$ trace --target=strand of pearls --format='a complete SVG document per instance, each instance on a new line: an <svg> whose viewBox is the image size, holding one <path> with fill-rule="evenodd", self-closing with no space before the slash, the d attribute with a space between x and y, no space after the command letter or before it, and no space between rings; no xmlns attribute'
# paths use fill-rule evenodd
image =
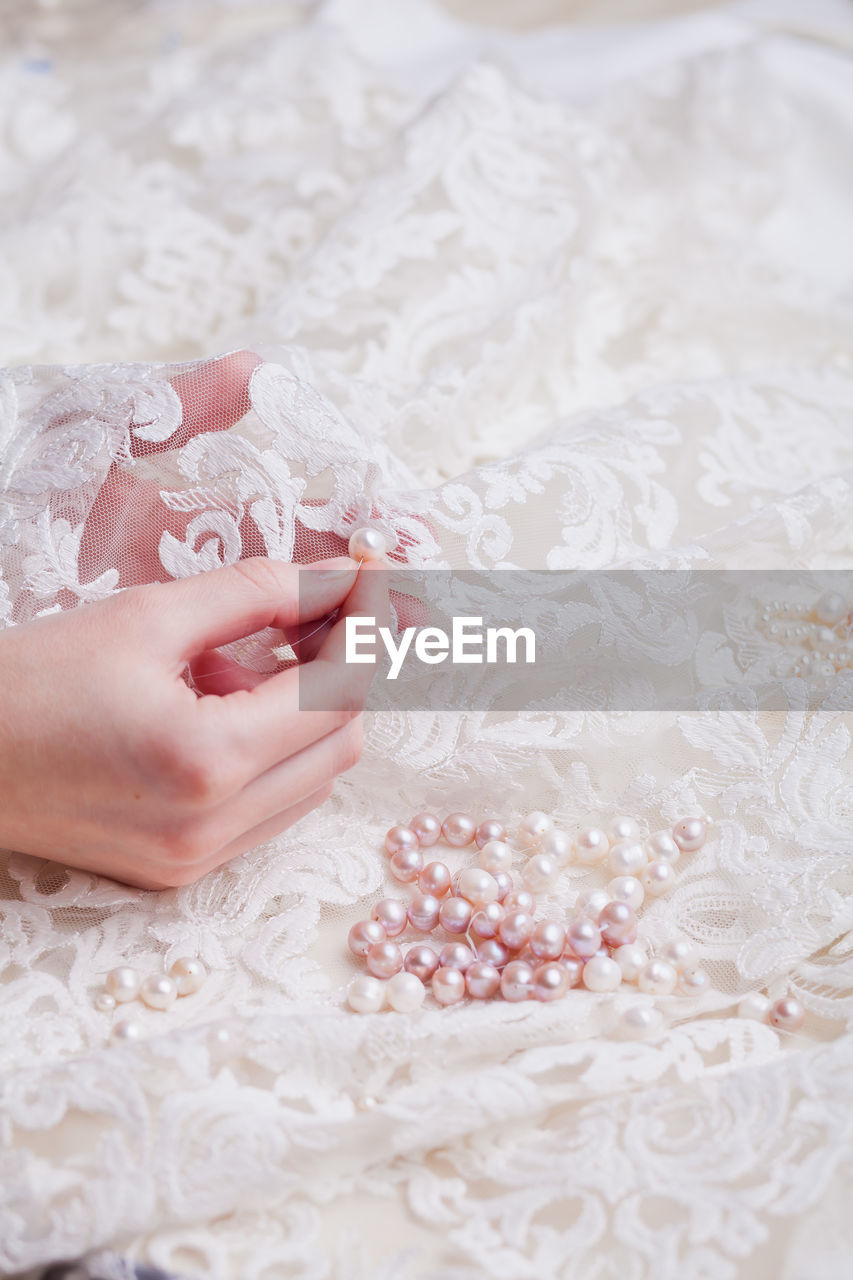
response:
<svg viewBox="0 0 853 1280"><path fill-rule="evenodd" d="M99 1012L112 1013L120 1006L139 1000L152 1010L169 1011L178 998L197 993L208 974L202 961L192 957L181 957L174 962L168 973L157 973L142 977L136 969L128 965L117 966L106 975L104 989L97 994L94 1003ZM139 1040L143 1034L141 1024L134 1018L121 1018L113 1025L110 1038L114 1043Z"/></svg>
<svg viewBox="0 0 853 1280"><path fill-rule="evenodd" d="M760 629L768 640L784 646L786 651L777 661L776 674L783 677L792 676L811 679L818 683L831 681L840 671L853 669L853 609L839 592L830 590L823 593L813 607L796 603L773 601L763 607L759 617Z"/></svg>

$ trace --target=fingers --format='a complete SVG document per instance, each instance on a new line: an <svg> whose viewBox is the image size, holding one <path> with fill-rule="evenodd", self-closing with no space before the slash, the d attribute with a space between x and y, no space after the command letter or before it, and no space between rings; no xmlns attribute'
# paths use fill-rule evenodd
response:
<svg viewBox="0 0 853 1280"><path fill-rule="evenodd" d="M332 783L330 782L296 804L288 806L240 835L217 852L215 864L217 866L270 840L279 835L322 804L328 799L332 791Z"/></svg>
<svg viewBox="0 0 853 1280"><path fill-rule="evenodd" d="M226 430L234 425L250 410L249 383L254 370L262 361L255 353L244 350L229 354L220 359L202 363L191 370L177 375L171 382L183 405L182 423L168 440L161 442L146 441L135 438L131 439L131 452L134 457L147 457L161 452L180 448L195 435L204 432Z"/></svg>
<svg viewBox="0 0 853 1280"><path fill-rule="evenodd" d="M218 650L207 650L192 660L189 666L196 687L201 694L223 696L239 691L251 690L268 678L263 674L242 666L234 660Z"/></svg>

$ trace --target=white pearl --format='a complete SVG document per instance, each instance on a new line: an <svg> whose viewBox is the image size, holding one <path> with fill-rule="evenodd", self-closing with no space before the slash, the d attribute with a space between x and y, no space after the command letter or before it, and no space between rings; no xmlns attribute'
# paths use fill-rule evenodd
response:
<svg viewBox="0 0 853 1280"><path fill-rule="evenodd" d="M570 862L572 854L572 842L569 836L563 830L553 829L543 835L539 843L540 852L547 855L553 859L559 867L564 867Z"/></svg>
<svg viewBox="0 0 853 1280"><path fill-rule="evenodd" d="M513 850L509 843L495 839L487 842L479 851L478 861L481 868L493 875L502 872L509 872L512 866L513 858Z"/></svg>
<svg viewBox="0 0 853 1280"><path fill-rule="evenodd" d="M678 988L684 995L697 997L702 995L710 989L710 979L707 973L700 968L686 968L679 973Z"/></svg>
<svg viewBox="0 0 853 1280"><path fill-rule="evenodd" d="M614 876L634 875L647 865L647 856L642 844L632 839L625 839L612 844L609 853L609 866Z"/></svg>
<svg viewBox="0 0 853 1280"><path fill-rule="evenodd" d="M647 895L654 897L662 896L673 887L676 877L675 871L671 864L663 862L652 862L642 869L639 877Z"/></svg>
<svg viewBox="0 0 853 1280"><path fill-rule="evenodd" d="M114 1042L128 1042L140 1040L142 1035L142 1029L139 1023L131 1019L122 1019L114 1025L111 1031L111 1040Z"/></svg>
<svg viewBox="0 0 853 1280"><path fill-rule="evenodd" d="M574 911L580 915L587 916L597 921L601 912L611 899L606 891L602 889L589 889L580 893L574 904Z"/></svg>
<svg viewBox="0 0 853 1280"><path fill-rule="evenodd" d="M522 880L526 888L535 893L544 893L555 883L559 869L553 858L543 853L539 853L531 857L522 872Z"/></svg>
<svg viewBox="0 0 853 1280"><path fill-rule="evenodd" d="M140 977L136 970L129 966L119 966L108 973L106 979L106 989L115 999L120 1004L134 1000L140 992Z"/></svg>
<svg viewBox="0 0 853 1280"><path fill-rule="evenodd" d="M606 856L610 845L608 838L603 830L594 827L581 830L575 838L574 846L576 859L580 864L589 866L596 865L602 862Z"/></svg>
<svg viewBox="0 0 853 1280"><path fill-rule="evenodd" d="M800 1029L805 1019L805 1009L799 1000L792 996L786 996L772 1003L769 1013L769 1021L772 1026L790 1032L794 1032Z"/></svg>
<svg viewBox="0 0 853 1280"><path fill-rule="evenodd" d="M98 993L95 999L95 1006L98 1011L105 1013L114 1011L117 1006L117 1002L114 996L108 990Z"/></svg>
<svg viewBox="0 0 853 1280"><path fill-rule="evenodd" d="M554 826L553 819L542 811L533 811L522 819L518 826L518 832L519 842L522 847L538 846L541 838L552 830Z"/></svg>
<svg viewBox="0 0 853 1280"><path fill-rule="evenodd" d="M615 960L602 956L595 955L584 964L582 976L583 984L590 990L596 992L610 992L615 990L620 986L622 979L622 970Z"/></svg>
<svg viewBox="0 0 853 1280"><path fill-rule="evenodd" d="M386 1001L393 1010L403 1013L409 1013L420 1007L424 1000L426 992L424 985L416 975L402 970L387 981L385 993Z"/></svg>
<svg viewBox="0 0 853 1280"><path fill-rule="evenodd" d="M169 1009L175 1002L178 992L177 984L172 978L165 974L154 974L145 978L140 987L140 998L150 1008L164 1011Z"/></svg>
<svg viewBox="0 0 853 1280"><path fill-rule="evenodd" d="M369 975L362 974L357 976L351 981L347 993L347 1000L350 1008L358 1013L372 1013L380 1010L384 1000L384 983Z"/></svg>
<svg viewBox="0 0 853 1280"><path fill-rule="evenodd" d="M636 911L641 907L645 897L645 891L641 882L635 876L618 876L611 880L607 887L607 894L612 901L624 901Z"/></svg>
<svg viewBox="0 0 853 1280"><path fill-rule="evenodd" d="M607 835L611 844L615 844L621 841L636 841L640 835L640 829L638 823L632 818L624 815L615 817L607 827Z"/></svg>
<svg viewBox="0 0 853 1280"><path fill-rule="evenodd" d="M200 959L189 957L183 957L176 960L170 969L170 975L176 982L179 997L195 993L200 989L207 975L207 970Z"/></svg>
<svg viewBox="0 0 853 1280"><path fill-rule="evenodd" d="M354 532L350 537L348 545L349 556L356 561L368 560L381 560L386 556L387 547L385 538L379 531L371 528L362 528Z"/></svg>
<svg viewBox="0 0 853 1280"><path fill-rule="evenodd" d="M640 973L648 962L648 956L642 944L635 943L616 948L613 958L620 968L624 981L635 982Z"/></svg>
<svg viewBox="0 0 853 1280"><path fill-rule="evenodd" d="M675 825L672 832L673 839L682 852L695 852L703 845L707 834L707 824L702 818L690 817L679 820Z"/></svg>
<svg viewBox="0 0 853 1280"><path fill-rule="evenodd" d="M486 904L497 901L498 893L498 886L491 873L478 866L465 868L459 875L456 890L457 894L471 903L481 903Z"/></svg>
<svg viewBox="0 0 853 1280"><path fill-rule="evenodd" d="M768 1019L771 1003L767 996L759 992L752 992L745 996L739 1003L737 1011L739 1017L764 1022Z"/></svg>
<svg viewBox="0 0 853 1280"><path fill-rule="evenodd" d="M658 861L667 862L673 865L678 862L681 852L672 835L669 831L663 830L655 833L646 840L644 845L649 861Z"/></svg>
<svg viewBox="0 0 853 1280"><path fill-rule="evenodd" d="M657 953L658 957L667 961L680 971L694 967L697 957L697 950L693 943L685 937L679 937L670 940L658 949Z"/></svg>
<svg viewBox="0 0 853 1280"><path fill-rule="evenodd" d="M846 611L846 601L840 593L832 591L827 591L819 599L815 608L815 613L818 619L825 624L834 625L843 617Z"/></svg>
<svg viewBox="0 0 853 1280"><path fill-rule="evenodd" d="M663 1017L660 1010L650 1005L637 1003L627 1008L621 1016L620 1029L626 1037L634 1039L642 1039L653 1034L660 1029L663 1024Z"/></svg>
<svg viewBox="0 0 853 1280"><path fill-rule="evenodd" d="M668 996L675 990L678 976L675 967L665 960L653 959L646 964L638 975L638 985L640 990L647 994L658 996Z"/></svg>

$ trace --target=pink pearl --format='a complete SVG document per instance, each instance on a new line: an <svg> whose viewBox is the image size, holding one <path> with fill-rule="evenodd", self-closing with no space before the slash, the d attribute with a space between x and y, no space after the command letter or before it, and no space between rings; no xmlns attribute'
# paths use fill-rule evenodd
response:
<svg viewBox="0 0 853 1280"><path fill-rule="evenodd" d="M441 926L449 933L458 934L466 932L470 923L473 912L472 905L463 898L451 897L444 900L441 905L439 916Z"/></svg>
<svg viewBox="0 0 853 1280"><path fill-rule="evenodd" d="M704 844L707 833L706 823L700 818L692 817L682 819L674 825L672 835L675 843L682 852L695 852Z"/></svg>
<svg viewBox="0 0 853 1280"><path fill-rule="evenodd" d="M533 972L533 996L540 1001L549 1001L560 998L569 988L569 977L564 967L555 961L539 965Z"/></svg>
<svg viewBox="0 0 853 1280"><path fill-rule="evenodd" d="M786 996L774 1002L769 1011L769 1018L770 1024L777 1028L791 1032L795 1032L800 1029L803 1024L805 1016L805 1011L800 1001L793 996Z"/></svg>
<svg viewBox="0 0 853 1280"><path fill-rule="evenodd" d="M616 947L635 942L637 935L637 921L635 913L629 905L622 901L611 901L602 909L598 921L602 939L607 945Z"/></svg>
<svg viewBox="0 0 853 1280"><path fill-rule="evenodd" d="M560 958L558 962L566 971L568 978L568 983L569 987L576 987L581 982L584 964L581 960L569 953L565 953Z"/></svg>
<svg viewBox="0 0 853 1280"><path fill-rule="evenodd" d="M475 840L478 848L482 849L484 845L491 840L504 841L506 836L506 827L495 818L485 820L478 825L475 832Z"/></svg>
<svg viewBox="0 0 853 1280"><path fill-rule="evenodd" d="M464 972L478 959L475 953L467 944L460 942L448 942L442 949L439 955L439 967L457 969Z"/></svg>
<svg viewBox="0 0 853 1280"><path fill-rule="evenodd" d="M477 944L477 955L480 960L499 969L503 968L509 960L509 952L498 939L485 939Z"/></svg>
<svg viewBox="0 0 853 1280"><path fill-rule="evenodd" d="M418 877L418 886L422 893L429 894L436 897L441 898L451 889L451 875L447 866L443 862L433 861L424 866Z"/></svg>
<svg viewBox="0 0 853 1280"><path fill-rule="evenodd" d="M437 817L428 813L422 813L415 816L410 823L410 828L416 835L421 847L430 847L437 842L441 834L441 823Z"/></svg>
<svg viewBox="0 0 853 1280"><path fill-rule="evenodd" d="M390 857L390 870L395 879L403 883L412 883L417 879L423 867L423 861L422 856L418 848L412 849L399 849Z"/></svg>
<svg viewBox="0 0 853 1280"><path fill-rule="evenodd" d="M473 963L467 970L465 975L467 992L473 999L488 999L496 993L500 985L500 972L492 965L479 960Z"/></svg>
<svg viewBox="0 0 853 1280"><path fill-rule="evenodd" d="M348 934L348 947L355 956L365 957L370 947L376 943L385 941L387 937L386 929L377 920L373 919L368 921L361 921L353 925Z"/></svg>
<svg viewBox="0 0 853 1280"><path fill-rule="evenodd" d="M497 902L492 902L476 909L472 917L470 928L472 933L477 937L483 939L494 938L497 934L499 926L506 914L502 905Z"/></svg>
<svg viewBox="0 0 853 1280"><path fill-rule="evenodd" d="M507 912L517 911L521 911L532 915L536 906L536 901L534 895L526 889L514 891L507 895L503 902Z"/></svg>
<svg viewBox="0 0 853 1280"><path fill-rule="evenodd" d="M474 840L476 825L474 821L469 815L462 813L453 813L446 818L442 824L442 832L447 843L455 847L463 847L469 844Z"/></svg>
<svg viewBox="0 0 853 1280"><path fill-rule="evenodd" d="M400 850L408 850L417 849L419 844L418 837L412 829L401 825L396 825L389 829L385 837L385 848L390 856Z"/></svg>
<svg viewBox="0 0 853 1280"><path fill-rule="evenodd" d="M501 941L508 949L518 951L526 944L533 930L533 921L531 916L523 911L517 910L509 912L499 926L498 935Z"/></svg>
<svg viewBox="0 0 853 1280"><path fill-rule="evenodd" d="M398 899L386 898L375 904L371 912L372 920L379 923L383 928L388 937L396 937L406 930L408 919L405 903Z"/></svg>
<svg viewBox="0 0 853 1280"><path fill-rule="evenodd" d="M425 944L417 944L410 948L405 957L404 966L406 971L412 973L425 983L429 981L438 967L438 956L434 949Z"/></svg>
<svg viewBox="0 0 853 1280"><path fill-rule="evenodd" d="M459 1002L464 998L466 991L465 975L457 969L438 968L432 976L432 991L435 998L441 1005L448 1006Z"/></svg>
<svg viewBox="0 0 853 1280"><path fill-rule="evenodd" d="M535 926L530 937L530 949L537 958L543 961L553 961L558 959L561 955L565 946L566 938L565 928L556 921L543 921Z"/></svg>
<svg viewBox="0 0 853 1280"><path fill-rule="evenodd" d="M511 875L505 872L497 872L492 874L498 886L498 902L505 904L506 899L513 889L513 883Z"/></svg>
<svg viewBox="0 0 853 1280"><path fill-rule="evenodd" d="M440 904L439 899L432 895L426 894L418 894L411 901L408 908L408 918L413 928L421 932L427 933L436 928L439 920Z"/></svg>
<svg viewBox="0 0 853 1280"><path fill-rule="evenodd" d="M584 959L590 957L596 953L602 945L601 934L597 924L592 920L586 917L580 917L570 922L567 931L567 945L579 958Z"/></svg>
<svg viewBox="0 0 853 1280"><path fill-rule="evenodd" d="M505 966L501 975L501 993L505 1001L518 1002L528 999L533 994L533 984L534 970L529 964L523 961L512 961Z"/></svg>
<svg viewBox="0 0 853 1280"><path fill-rule="evenodd" d="M387 979L391 977L402 969L403 965L402 954L398 945L390 941L374 943L369 949L366 956L367 966L371 974L377 978Z"/></svg>

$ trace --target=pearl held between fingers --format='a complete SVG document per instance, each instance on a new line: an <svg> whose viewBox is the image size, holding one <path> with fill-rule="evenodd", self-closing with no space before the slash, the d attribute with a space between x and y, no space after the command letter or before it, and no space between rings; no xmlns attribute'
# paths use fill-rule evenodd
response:
<svg viewBox="0 0 853 1280"><path fill-rule="evenodd" d="M422 813L415 816L409 825L409 829L413 831L417 837L421 847L430 847L437 842L441 834L441 822L435 815L428 813Z"/></svg>
<svg viewBox="0 0 853 1280"><path fill-rule="evenodd" d="M739 1002L737 1012L739 1017L763 1022L767 1020L770 1012L771 1002L767 996L759 992L753 992L748 994Z"/></svg>
<svg viewBox="0 0 853 1280"><path fill-rule="evenodd" d="M607 855L610 846L610 842L605 832L599 828L587 828L579 832L575 838L574 847L575 858L580 864L590 866L600 864Z"/></svg>
<svg viewBox="0 0 853 1280"><path fill-rule="evenodd" d="M130 1019L122 1019L113 1025L110 1035L111 1040L116 1043L139 1041L142 1036L142 1030L141 1026L137 1021Z"/></svg>
<svg viewBox="0 0 853 1280"><path fill-rule="evenodd" d="M679 820L675 825L672 834L675 842L681 852L695 852L704 844L707 834L707 827L705 822L702 818L690 817Z"/></svg>
<svg viewBox="0 0 853 1280"><path fill-rule="evenodd" d="M433 975L431 982L433 996L442 1005L446 1006L456 1004L464 998L466 991L466 982L464 974L457 969L443 968L438 968Z"/></svg>
<svg viewBox="0 0 853 1280"><path fill-rule="evenodd" d="M140 977L136 970L129 966L120 966L108 972L105 984L107 990L114 998L119 1005L133 1000L138 996L140 988Z"/></svg>
<svg viewBox="0 0 853 1280"><path fill-rule="evenodd" d="M803 1024L805 1016L805 1009L799 1000L792 996L786 996L776 1001L771 1005L768 1016L770 1024L778 1029L790 1032L795 1032L800 1029Z"/></svg>
<svg viewBox="0 0 853 1280"><path fill-rule="evenodd" d="M355 1012L364 1014L378 1012L381 1008L384 1001L385 989L385 984L376 978L363 974L354 977L349 985L347 993L347 1001L351 1009Z"/></svg>
<svg viewBox="0 0 853 1280"><path fill-rule="evenodd" d="M584 985L593 992L614 992L622 983L622 970L616 961L610 958L596 955L589 959L584 966L582 977Z"/></svg>
<svg viewBox="0 0 853 1280"><path fill-rule="evenodd" d="M667 996L673 993L677 984L678 976L675 967L666 960L654 959L647 962L638 975L638 985L640 990L647 994L658 996Z"/></svg>
<svg viewBox="0 0 853 1280"><path fill-rule="evenodd" d="M389 979L385 988L385 999L390 1008L401 1013L411 1013L422 1005L426 992L423 982L414 973L402 970Z"/></svg>
<svg viewBox="0 0 853 1280"><path fill-rule="evenodd" d="M387 937L396 937L404 932L408 924L408 918L405 904L397 898L384 898L374 905L371 912L372 920L382 926ZM373 938L372 941L384 941L384 938Z"/></svg>
<svg viewBox="0 0 853 1280"><path fill-rule="evenodd" d="M464 847L473 842L475 836L476 824L470 816L464 813L453 813L446 818L442 824L442 832L447 843L454 847Z"/></svg>
<svg viewBox="0 0 853 1280"><path fill-rule="evenodd" d="M358 561L367 560L383 560L386 554L387 546L385 538L379 531L368 527L355 530L349 538L348 551L351 558Z"/></svg>
<svg viewBox="0 0 853 1280"><path fill-rule="evenodd" d="M140 987L140 998L149 1008L164 1011L169 1009L175 1002L178 992L177 983L166 974L154 974L145 978Z"/></svg>
<svg viewBox="0 0 853 1280"><path fill-rule="evenodd" d="M374 943L367 952L366 956L367 966L371 974L377 979L388 979L401 970L403 966L402 954L398 945L390 941Z"/></svg>
<svg viewBox="0 0 853 1280"><path fill-rule="evenodd" d="M202 986L207 975L206 967L200 959L193 957L181 957L174 962L169 971L170 977L176 982L178 996L183 997L197 992Z"/></svg>

